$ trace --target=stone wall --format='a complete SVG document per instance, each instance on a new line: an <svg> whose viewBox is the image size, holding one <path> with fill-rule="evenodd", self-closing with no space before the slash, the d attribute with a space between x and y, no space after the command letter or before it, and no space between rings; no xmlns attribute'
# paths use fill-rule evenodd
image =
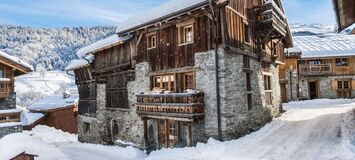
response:
<svg viewBox="0 0 355 160"><path fill-rule="evenodd" d="M16 92L13 92L8 95L10 96L4 99L0 99L0 110L15 109L16 107Z"/></svg>
<svg viewBox="0 0 355 160"><path fill-rule="evenodd" d="M270 67L271 81L273 89L273 105L267 106L264 97L264 81L261 63L255 59L251 59L251 69L253 109L248 112L247 103L246 80L246 73L243 69L243 55L224 51L223 49L218 49L219 67L219 82L221 106L221 116L222 134L224 140L234 139L244 135L250 132L258 129L271 120L271 119L279 114L279 110L281 106L281 96L278 75L278 66L271 64ZM195 55L196 79L196 89L205 92L205 118L204 122L205 134L205 139L217 136L217 112L215 66L215 60L214 51L207 51L209 52L197 53Z"/></svg>
<svg viewBox="0 0 355 160"><path fill-rule="evenodd" d="M78 138L80 142L90 143L99 144L103 144L103 142L100 135L98 131L99 129L99 127L97 123L97 118L95 117L91 117L79 115L78 118ZM90 126L89 132L88 130L86 133L85 129L85 123L88 123Z"/></svg>
<svg viewBox="0 0 355 160"><path fill-rule="evenodd" d="M334 80L339 79L352 79L355 77L353 76L328 76L330 77L325 76L323 77L300 77L299 85L300 89L300 95L305 98L307 99L311 98L309 96L308 84L309 80L313 80L311 81L317 80L319 83L319 94L320 94L318 98L323 98L336 99L337 97L337 92L332 90L331 86L331 82ZM353 91L353 97L355 97L355 93ZM349 85L351 85L350 83Z"/></svg>
<svg viewBox="0 0 355 160"><path fill-rule="evenodd" d="M298 97L298 84L299 82L298 77L298 73L296 69L292 69L294 70L287 70L285 74L286 86L287 101L290 101L297 100L301 98L302 100L302 97ZM292 95L291 92L291 87L292 89ZM290 74L291 71L291 76Z"/></svg>
<svg viewBox="0 0 355 160"><path fill-rule="evenodd" d="M15 133L22 132L23 127L21 126L23 125L18 125L14 126L10 126L4 127L0 127L0 138L1 138L9 134Z"/></svg>

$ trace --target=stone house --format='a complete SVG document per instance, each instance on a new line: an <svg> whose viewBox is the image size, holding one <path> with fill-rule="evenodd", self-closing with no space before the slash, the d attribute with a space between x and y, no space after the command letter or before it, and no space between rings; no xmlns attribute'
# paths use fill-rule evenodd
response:
<svg viewBox="0 0 355 160"><path fill-rule="evenodd" d="M194 0L172 0L164 4L130 19L119 26L116 34L79 50L78 55L83 60L75 60L65 69L69 72L74 71L80 96L79 103L78 130L79 141L93 143L125 145L129 142L140 148L150 150L165 147L178 147L194 145L198 142L205 142L210 137L222 140L229 140L237 138L258 129L280 113L281 101L278 73L279 64L283 64L284 48L292 46L292 41L281 1L240 0L220 1Z"/></svg>
<svg viewBox="0 0 355 160"><path fill-rule="evenodd" d="M285 65L280 66L280 79L282 98L283 102L300 99L331 98L355 98L355 50L355 35L349 35L337 34L333 34L310 36L294 36L294 48L289 48L286 52Z"/></svg>
<svg viewBox="0 0 355 160"><path fill-rule="evenodd" d="M8 134L16 132L22 132L22 124L20 118L21 110L16 110L16 93L14 87L15 77L21 75L31 72L34 69L30 65L22 61L16 57L12 56L0 51L0 138Z"/></svg>

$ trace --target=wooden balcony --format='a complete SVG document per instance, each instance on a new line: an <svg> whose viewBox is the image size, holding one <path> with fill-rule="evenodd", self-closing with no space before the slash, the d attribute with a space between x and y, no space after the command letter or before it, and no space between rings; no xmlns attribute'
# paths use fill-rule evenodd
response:
<svg viewBox="0 0 355 160"><path fill-rule="evenodd" d="M0 98L5 98L9 97L9 95L11 91L11 84L12 86L10 79L2 78L0 80Z"/></svg>
<svg viewBox="0 0 355 160"><path fill-rule="evenodd" d="M332 73L332 71L331 64L322 64L318 65L300 65L300 70L299 72L301 76L322 76L331 75Z"/></svg>
<svg viewBox="0 0 355 160"><path fill-rule="evenodd" d="M20 121L20 116L21 112L14 112L12 113L6 113L0 114L0 123L5 123L16 122L20 122L21 120Z"/></svg>
<svg viewBox="0 0 355 160"><path fill-rule="evenodd" d="M168 119L166 118L182 121L188 121L190 122L204 117L204 93L172 93L170 94L143 94L137 95L137 114L143 118Z"/></svg>
<svg viewBox="0 0 355 160"><path fill-rule="evenodd" d="M272 1L273 2L263 4L255 9L256 13L256 22L261 30L266 32L262 34L266 35L270 33L267 32L271 31L273 31L269 34L277 36L286 37L287 31L287 27L286 16L283 12L277 5L276 3Z"/></svg>

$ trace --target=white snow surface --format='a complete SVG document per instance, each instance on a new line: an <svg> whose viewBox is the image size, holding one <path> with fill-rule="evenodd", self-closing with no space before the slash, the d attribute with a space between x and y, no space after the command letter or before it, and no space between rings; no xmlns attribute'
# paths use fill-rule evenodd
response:
<svg viewBox="0 0 355 160"><path fill-rule="evenodd" d="M26 68L27 68L33 71L34 70L33 67L34 66L32 66L27 63L23 61L17 57L12 56L2 51L0 51L0 56L1 56L13 62L23 66Z"/></svg>
<svg viewBox="0 0 355 160"><path fill-rule="evenodd" d="M111 36L96 42L88 46L82 48L78 50L77 55L80 58L86 57L89 54L101 49L117 44L121 43L131 38L131 36L120 37L116 34L115 34Z"/></svg>
<svg viewBox="0 0 355 160"><path fill-rule="evenodd" d="M0 114L14 113L21 112L23 112L21 110L17 109L9 109L5 110L0 110Z"/></svg>
<svg viewBox="0 0 355 160"><path fill-rule="evenodd" d="M86 160L124 160L129 159L164 160L179 160L183 159L190 160L254 160L258 159L267 160L307 160L322 159L351 160L355 159L355 100L347 100L341 99L335 100L323 99L295 102L284 104L284 108L288 111L278 118L277 118L259 130L236 140L221 142L210 138L207 143L199 143L194 147L190 147L170 149L163 149L153 152L148 156L143 152L132 147L118 147L87 144L77 142L77 136L59 131L45 126L37 126L33 131L13 134L6 136L0 140L0 159L8 159L12 156L25 151L28 153L39 155L38 160L82 160L84 156Z"/></svg>
<svg viewBox="0 0 355 160"><path fill-rule="evenodd" d="M44 97L44 98L34 103L27 108L31 111L39 111L55 109L62 108L74 105L74 104L78 103L79 97L79 95L77 94L73 94L75 95L72 95L68 98L64 99L63 96L64 95L56 95Z"/></svg>
<svg viewBox="0 0 355 160"><path fill-rule="evenodd" d="M72 60L69 64L65 69L67 71L73 70L79 68L81 68L89 65L88 61L83 59L79 59L77 60Z"/></svg>
<svg viewBox="0 0 355 160"><path fill-rule="evenodd" d="M22 125L22 122L11 122L7 123L0 123L0 131L2 127L7 127L14 126L18 126Z"/></svg>
<svg viewBox="0 0 355 160"><path fill-rule="evenodd" d="M15 81L15 89L17 96L17 104L25 108L37 101L42 99L45 97L55 95L62 95L63 91L69 90L73 94L77 94L77 88L75 84L75 80L74 77L69 75L62 71L48 71L42 75L37 72L32 72L28 74L17 77Z"/></svg>
<svg viewBox="0 0 355 160"><path fill-rule="evenodd" d="M18 154L24 152L32 154L39 155L36 160L104 160L130 160L143 159L146 155L141 151L132 147L125 147L127 148L112 146L107 146L91 144L87 144L81 143L77 141L77 135L71 134L45 126L37 126L31 131L25 131L22 133L17 133L6 136L0 140L0 159L2 160L9 159Z"/></svg>
<svg viewBox="0 0 355 160"><path fill-rule="evenodd" d="M40 119L45 115L41 113L34 113L27 111L23 111L21 114L21 121L24 126L30 125Z"/></svg>
<svg viewBox="0 0 355 160"><path fill-rule="evenodd" d="M143 12L132 17L120 24L117 28L117 33L123 32L139 26L144 25L148 23L155 23L153 22L162 18L170 16L178 12L184 11L186 9L196 6L196 7L202 4L207 2L207 0L171 0L163 4Z"/></svg>
<svg viewBox="0 0 355 160"><path fill-rule="evenodd" d="M302 58L313 58L332 57L355 56L355 35L350 35L338 34L335 33L331 34L327 34L311 36L294 36L293 39L294 43L294 47L289 49L288 48L288 52L302 52Z"/></svg>

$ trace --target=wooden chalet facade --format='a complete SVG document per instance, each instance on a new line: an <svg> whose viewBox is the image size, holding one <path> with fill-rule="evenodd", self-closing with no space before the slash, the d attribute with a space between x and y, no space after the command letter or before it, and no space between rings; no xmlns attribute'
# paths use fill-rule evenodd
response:
<svg viewBox="0 0 355 160"><path fill-rule="evenodd" d="M117 34L79 50L78 55L89 61L83 65L73 65L66 70L74 70L80 95L78 124L79 140L84 142L122 145L120 141L132 142L141 148L154 149L165 147L173 147L190 146L202 141L206 141L208 137L213 137L223 140L237 138L261 127L279 113L281 105L278 74L278 65L283 64L284 54L284 48L292 46L292 41L283 9L280 1L270 1L266 3L261 0L248 1L244 0L216 1L198 0L184 0L184 4L177 0L172 0L142 15L136 16L141 18L140 23L136 23L134 18L118 28ZM162 13L155 13L159 10L165 11Z"/></svg>
<svg viewBox="0 0 355 160"><path fill-rule="evenodd" d="M295 41L295 46L301 46L305 48L312 48L317 49L317 51L309 50L304 50L306 51L292 49L288 51L285 61L285 65L281 66L279 74L281 87L282 101L286 102L291 100L302 99L331 98L355 98L355 53L354 55L355 48L351 46L355 43L355 35L338 35L333 35L329 37L320 38L312 37L294 37ZM306 41L299 42L299 39L322 39L322 43L317 43ZM305 44L319 44L315 45L302 46ZM321 49L318 45L319 45L329 50ZM338 49L341 47L345 47L340 50Z"/></svg>

